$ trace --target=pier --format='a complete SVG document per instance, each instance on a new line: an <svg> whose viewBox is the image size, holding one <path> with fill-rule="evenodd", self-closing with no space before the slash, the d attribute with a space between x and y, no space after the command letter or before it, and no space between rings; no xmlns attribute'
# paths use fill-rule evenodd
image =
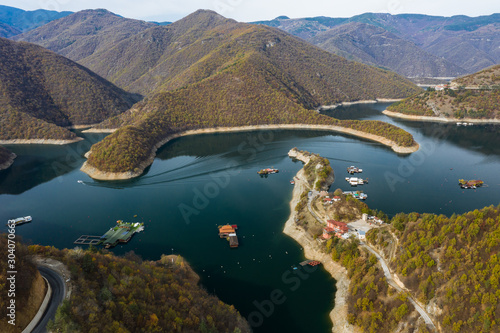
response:
<svg viewBox="0 0 500 333"><path fill-rule="evenodd" d="M144 228L144 223L133 223L123 222L122 220L118 220L116 226L108 230L105 234L101 236L83 235L78 238L74 243L80 245L102 245L106 248L114 247L119 243L127 243L132 237L136 233L141 232Z"/></svg>

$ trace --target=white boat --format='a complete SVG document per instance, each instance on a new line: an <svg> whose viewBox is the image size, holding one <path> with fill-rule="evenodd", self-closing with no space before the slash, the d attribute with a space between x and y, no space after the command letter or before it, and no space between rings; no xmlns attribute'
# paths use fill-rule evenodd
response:
<svg viewBox="0 0 500 333"><path fill-rule="evenodd" d="M352 186L363 185L365 182L362 178L354 177L345 177L346 181Z"/></svg>
<svg viewBox="0 0 500 333"><path fill-rule="evenodd" d="M32 221L32 217L30 216L24 216L26 217L21 217L14 219L8 220L8 224L13 224L17 226L18 225L30 222Z"/></svg>

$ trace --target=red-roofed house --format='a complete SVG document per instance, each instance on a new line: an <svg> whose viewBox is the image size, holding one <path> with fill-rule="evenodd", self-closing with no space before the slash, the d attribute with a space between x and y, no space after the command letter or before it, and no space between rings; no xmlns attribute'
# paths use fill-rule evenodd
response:
<svg viewBox="0 0 500 333"><path fill-rule="evenodd" d="M340 238L342 235L348 232L348 227L346 223L332 220L328 220L328 228L333 230L334 233L335 231L335 235Z"/></svg>
<svg viewBox="0 0 500 333"><path fill-rule="evenodd" d="M334 233L334 229L329 227L327 227L323 229L323 233L321 237L324 239L330 239L332 236L333 231Z"/></svg>
<svg viewBox="0 0 500 333"><path fill-rule="evenodd" d="M333 202L334 200L336 202L341 200L341 197L339 196L334 196L333 198Z"/></svg>

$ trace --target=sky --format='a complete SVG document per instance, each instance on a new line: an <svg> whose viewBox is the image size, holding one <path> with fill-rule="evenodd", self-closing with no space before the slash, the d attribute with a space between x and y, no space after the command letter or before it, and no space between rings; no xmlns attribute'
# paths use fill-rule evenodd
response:
<svg viewBox="0 0 500 333"><path fill-rule="evenodd" d="M368 12L397 14L408 13L414 13L443 16L463 15L472 16L489 15L495 13L500 13L500 0L401 0L259 0L142 0L138 1L134 0L0 0L0 4L28 10L45 9L60 11L78 11L84 9L104 8L124 17L152 21L176 21L199 9L211 9L226 17L245 22L273 19L278 16L285 15L291 18L311 17L315 16L348 17Z"/></svg>

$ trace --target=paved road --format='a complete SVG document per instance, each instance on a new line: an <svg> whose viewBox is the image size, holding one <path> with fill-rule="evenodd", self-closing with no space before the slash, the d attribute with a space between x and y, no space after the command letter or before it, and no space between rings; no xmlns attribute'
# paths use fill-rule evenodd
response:
<svg viewBox="0 0 500 333"><path fill-rule="evenodd" d="M32 333L43 333L47 332L45 328L49 320L55 318L55 314L58 307L62 302L65 294L65 284L61 276L56 272L46 267L38 267L39 272L40 271L41 275L45 277L49 283L52 289L51 299L47 308L43 316L37 325L32 331Z"/></svg>
<svg viewBox="0 0 500 333"><path fill-rule="evenodd" d="M360 242L361 245L373 254L374 254L380 263L383 269L386 278L388 283L400 292L404 292L400 286L396 284L388 267L384 259L373 249L367 244L363 242ZM431 327L435 330L436 328L430 317L424 309L410 296L408 298L415 308L420 314L424 320L427 325Z"/></svg>

